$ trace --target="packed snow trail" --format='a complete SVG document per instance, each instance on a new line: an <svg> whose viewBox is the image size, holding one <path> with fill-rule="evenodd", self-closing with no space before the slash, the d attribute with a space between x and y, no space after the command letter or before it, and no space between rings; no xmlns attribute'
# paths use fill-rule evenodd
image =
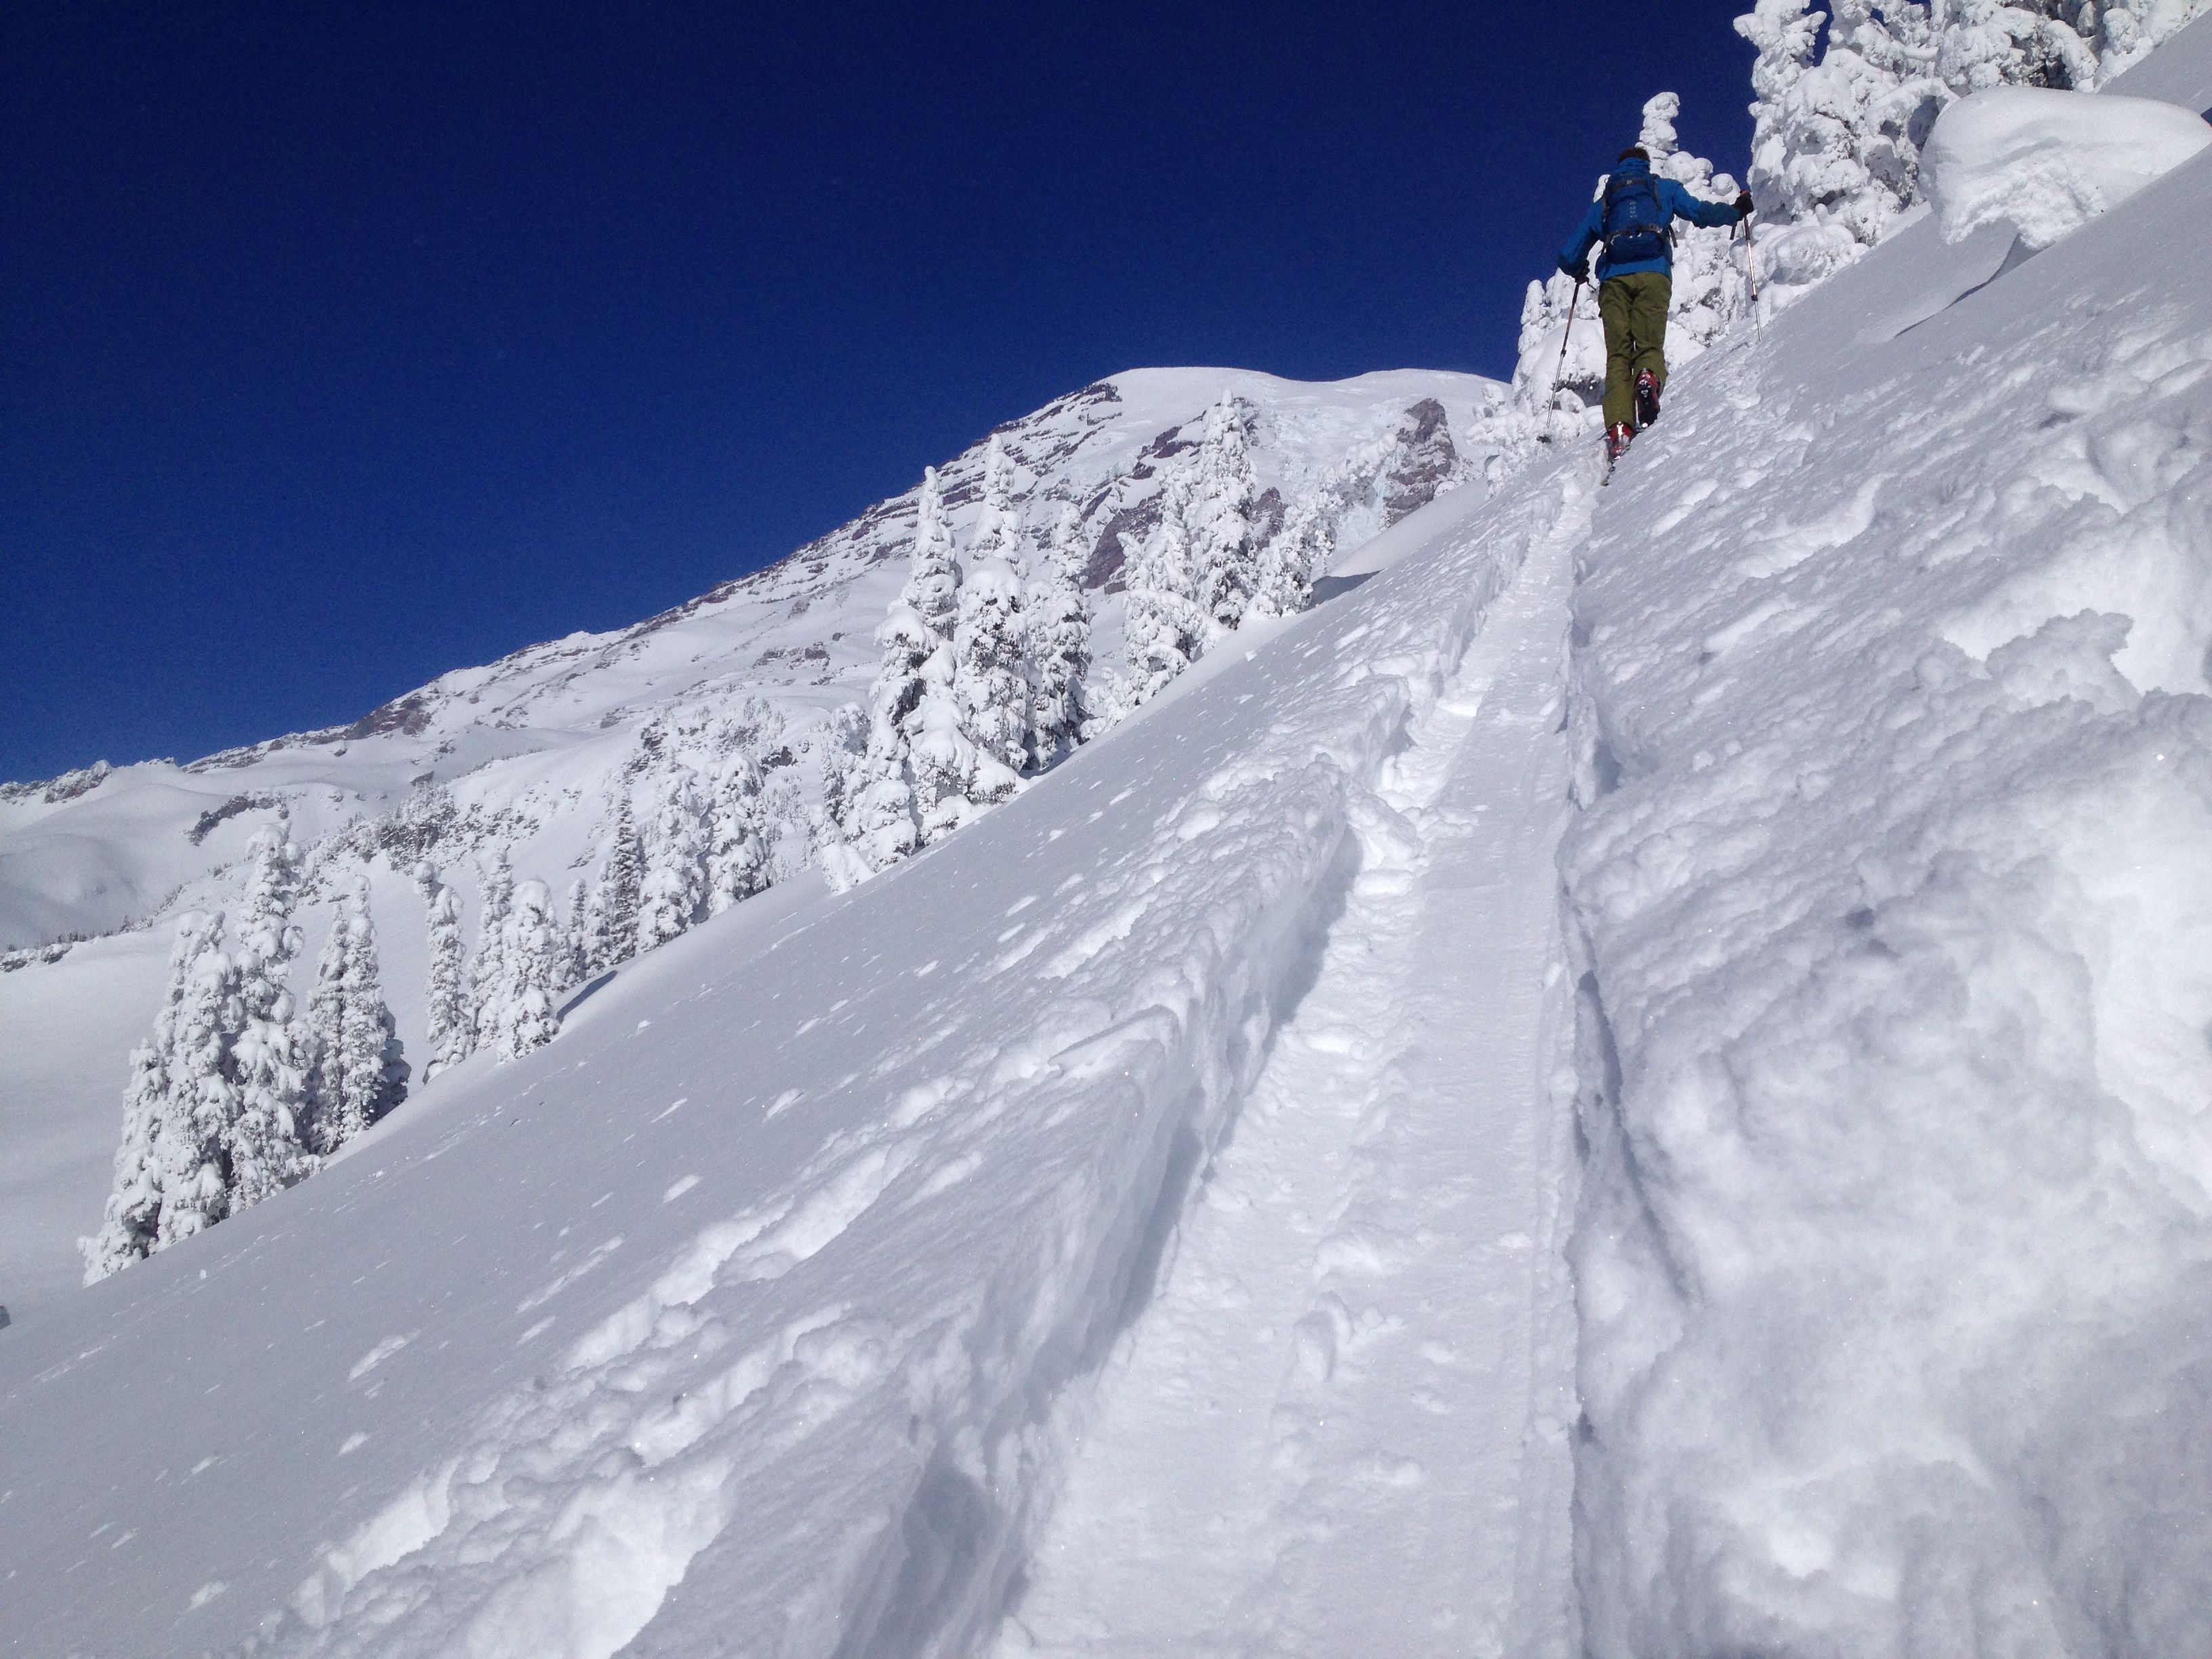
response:
<svg viewBox="0 0 2212 1659"><path fill-rule="evenodd" d="M1165 1291L1133 1333L999 1650L1005 1656L1554 1655L1572 1650L1569 1523L1572 1311L1562 1254L1573 1154L1558 1011L1556 844L1567 805L1562 690L1570 550L1588 518L1584 487L1491 611L1458 676L1352 818L1361 862L1310 988L1289 1022L1175 1244Z"/></svg>

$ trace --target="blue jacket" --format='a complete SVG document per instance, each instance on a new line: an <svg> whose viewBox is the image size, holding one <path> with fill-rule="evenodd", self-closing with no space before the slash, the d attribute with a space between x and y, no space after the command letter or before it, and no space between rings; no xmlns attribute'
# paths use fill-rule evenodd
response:
<svg viewBox="0 0 2212 1659"><path fill-rule="evenodd" d="M1710 203L1692 195L1679 182L1662 178L1654 182L1661 212L1669 220L1680 218L1704 228L1720 228L1736 224L1739 216L1733 204ZM1604 204L1602 196L1592 204L1583 222L1560 253L1564 266L1578 266L1601 237ZM1656 257L1615 264L1601 253L1595 268L1598 279L1645 271L1671 272L1671 252L1663 247ZM1632 157L1620 163L1613 177L1650 176L1649 162Z"/></svg>

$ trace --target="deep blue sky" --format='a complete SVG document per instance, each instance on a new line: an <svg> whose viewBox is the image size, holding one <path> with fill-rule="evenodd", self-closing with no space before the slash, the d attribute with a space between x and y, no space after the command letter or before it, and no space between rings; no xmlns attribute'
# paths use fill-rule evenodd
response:
<svg viewBox="0 0 2212 1659"><path fill-rule="evenodd" d="M790 551L1005 420L1102 375L1136 365L1207 362L1320 380L1402 365L1507 372L1522 285L1542 270L1651 92L1682 94L1684 142L1739 173L1748 139L1748 52L1728 25L1748 0L1116 6L349 5L53 3L0 14L0 778L216 748L344 720L440 672L574 629L622 625Z"/></svg>

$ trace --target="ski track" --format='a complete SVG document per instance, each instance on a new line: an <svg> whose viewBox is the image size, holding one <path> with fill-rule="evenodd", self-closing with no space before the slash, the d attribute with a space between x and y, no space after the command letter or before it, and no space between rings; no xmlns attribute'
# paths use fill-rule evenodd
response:
<svg viewBox="0 0 2212 1659"><path fill-rule="evenodd" d="M1555 850L1567 807L1562 684L1570 551L1586 532L1592 495L1584 480L1490 613L1455 678L1352 815L1361 864L1308 994L1285 1028L1182 1228L1158 1300L1126 1343L997 1651L1000 1655L1565 1654L1573 1646L1569 1518L1573 1314L1561 1246L1571 1206L1571 1060L1562 1047Z"/></svg>

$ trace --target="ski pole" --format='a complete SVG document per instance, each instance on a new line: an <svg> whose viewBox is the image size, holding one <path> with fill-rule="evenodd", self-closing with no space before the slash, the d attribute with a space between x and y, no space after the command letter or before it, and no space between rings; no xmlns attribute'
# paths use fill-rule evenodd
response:
<svg viewBox="0 0 2212 1659"><path fill-rule="evenodd" d="M1579 295L1583 286L1583 280L1578 279L1576 283L1565 326L1563 331L1562 347L1558 369L1555 374L1554 396L1564 388L1564 373L1573 322L1578 307Z"/></svg>
<svg viewBox="0 0 2212 1659"><path fill-rule="evenodd" d="M1749 298L1753 310L1755 327L1763 337L1763 314L1759 304L1759 285L1756 279L1754 245L1748 221L1743 222L1744 242L1746 250L1746 271L1749 289Z"/></svg>

